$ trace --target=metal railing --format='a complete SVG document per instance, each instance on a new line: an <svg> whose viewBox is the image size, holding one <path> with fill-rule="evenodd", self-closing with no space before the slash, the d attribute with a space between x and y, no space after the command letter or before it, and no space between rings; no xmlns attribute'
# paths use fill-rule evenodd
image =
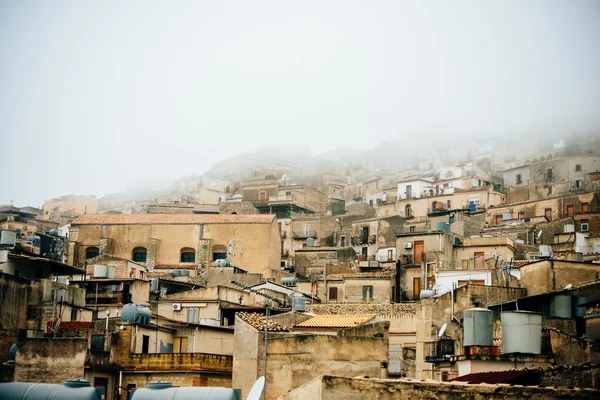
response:
<svg viewBox="0 0 600 400"><path fill-rule="evenodd" d="M439 340L427 342L424 343L425 347L425 362L433 362L445 360L449 359L454 353L454 341L450 339L439 339Z"/></svg>
<svg viewBox="0 0 600 400"><path fill-rule="evenodd" d="M293 234L293 238L296 239L315 238L317 238L317 232L314 230L303 231L305 230L298 232L294 231Z"/></svg>

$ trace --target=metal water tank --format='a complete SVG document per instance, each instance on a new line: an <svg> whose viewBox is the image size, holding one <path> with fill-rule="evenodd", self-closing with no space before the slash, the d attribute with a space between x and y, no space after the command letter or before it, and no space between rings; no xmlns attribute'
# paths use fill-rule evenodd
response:
<svg viewBox="0 0 600 400"><path fill-rule="evenodd" d="M502 337L502 349L504 354L513 353L541 354L541 342L542 314L526 311L506 311L501 313Z"/></svg>
<svg viewBox="0 0 600 400"><path fill-rule="evenodd" d="M89 381L77 379L70 379L65 381L63 385L57 384L32 383L22 382L13 382L0 384L0 388L1 398L5 400L77 400L101 400L101 395L100 390L91 386Z"/></svg>
<svg viewBox="0 0 600 400"><path fill-rule="evenodd" d="M17 348L17 344L15 343L13 344L12 344L9 350L9 355L8 364L14 364L16 359Z"/></svg>
<svg viewBox="0 0 600 400"><path fill-rule="evenodd" d="M147 306L143 305L138 305L130 303L124 306L121 311L121 321L126 322L146 325L150 324L151 316L152 316L151 311Z"/></svg>
<svg viewBox="0 0 600 400"><path fill-rule="evenodd" d="M115 267L113 266L107 266L106 275L106 277L110 279L115 278Z"/></svg>
<svg viewBox="0 0 600 400"><path fill-rule="evenodd" d="M298 293L294 293L291 300L292 300L292 310L294 311L301 312L305 312L306 310L306 300L302 294Z"/></svg>
<svg viewBox="0 0 600 400"><path fill-rule="evenodd" d="M567 294L560 294L552 297L550 304L550 316L560 318L572 318L572 299L571 295Z"/></svg>
<svg viewBox="0 0 600 400"><path fill-rule="evenodd" d="M134 390L131 396L131 400L185 400L200 399L223 400L241 400L241 390L228 388L218 387L173 387L170 382L162 381L152 381L147 384L146 388L138 389Z"/></svg>
<svg viewBox="0 0 600 400"><path fill-rule="evenodd" d="M294 277L286 277L281 279L281 284L284 286L297 286L297 279Z"/></svg>
<svg viewBox="0 0 600 400"><path fill-rule="evenodd" d="M306 243L306 247L314 247L315 243L315 242L314 238L307 238Z"/></svg>
<svg viewBox="0 0 600 400"><path fill-rule="evenodd" d="M0 233L0 247L4 246L7 247L11 247L15 245L16 239L16 231L12 230L1 230Z"/></svg>
<svg viewBox="0 0 600 400"><path fill-rule="evenodd" d="M463 315L464 319L464 346L493 346L493 312L490 310L482 308L472 308L464 311Z"/></svg>
<svg viewBox="0 0 600 400"><path fill-rule="evenodd" d="M94 267L94 278L106 278L108 274L108 267L107 265L99 264L95 264Z"/></svg>
<svg viewBox="0 0 600 400"><path fill-rule="evenodd" d="M440 221L437 221L436 224L436 230L439 231L449 232L450 228L450 226L448 223Z"/></svg>
<svg viewBox="0 0 600 400"><path fill-rule="evenodd" d="M435 295L435 291L433 290L421 290L420 293L420 299L429 298L427 297L432 297Z"/></svg>

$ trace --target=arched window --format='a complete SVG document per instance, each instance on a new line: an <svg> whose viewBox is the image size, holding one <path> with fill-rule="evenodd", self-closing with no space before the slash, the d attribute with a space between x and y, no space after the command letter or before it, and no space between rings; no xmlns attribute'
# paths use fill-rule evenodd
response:
<svg viewBox="0 0 600 400"><path fill-rule="evenodd" d="M409 204L405 206L405 218L408 218L412 216L412 209L410 204Z"/></svg>
<svg viewBox="0 0 600 400"><path fill-rule="evenodd" d="M137 247L133 249L132 256L132 260L136 262L146 262L147 254L147 249L143 247Z"/></svg>
<svg viewBox="0 0 600 400"><path fill-rule="evenodd" d="M184 263L188 263L195 262L195 250L192 248L182 248L180 252L180 262Z"/></svg>
<svg viewBox="0 0 600 400"><path fill-rule="evenodd" d="M227 249L225 245L215 245L213 246L212 247L213 261L220 259L226 259L227 257Z"/></svg>
<svg viewBox="0 0 600 400"><path fill-rule="evenodd" d="M99 248L97 247L89 247L86 249L85 258L88 259L93 258L99 256Z"/></svg>

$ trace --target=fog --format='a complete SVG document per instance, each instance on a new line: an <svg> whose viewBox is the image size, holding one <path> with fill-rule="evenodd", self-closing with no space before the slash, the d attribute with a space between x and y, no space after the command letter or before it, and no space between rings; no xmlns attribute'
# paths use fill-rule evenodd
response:
<svg viewBox="0 0 600 400"><path fill-rule="evenodd" d="M316 1L293 2L275 1L15 1L0 1L0 203L40 206L45 198L68 194L105 194L119 191L136 182L167 182L174 177L207 171L212 163L270 144L291 150L300 145L316 155L342 146L357 150L372 148L382 141L403 141L408 146L425 145L431 140L481 139L493 135L526 136L600 131L600 2L596 1Z"/></svg>

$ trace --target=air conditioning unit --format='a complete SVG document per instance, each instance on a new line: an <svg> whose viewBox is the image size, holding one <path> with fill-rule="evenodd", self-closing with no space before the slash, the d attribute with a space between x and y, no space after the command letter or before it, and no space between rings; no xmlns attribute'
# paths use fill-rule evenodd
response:
<svg viewBox="0 0 600 400"><path fill-rule="evenodd" d="M404 244L404 248L407 249L413 248L412 247L412 242L405 242Z"/></svg>
<svg viewBox="0 0 600 400"><path fill-rule="evenodd" d="M172 309L175 311L181 311L182 307L180 303L175 303L173 304L172 305Z"/></svg>
<svg viewBox="0 0 600 400"><path fill-rule="evenodd" d="M285 223L285 225L290 225L290 221L288 220L286 220Z"/></svg>

